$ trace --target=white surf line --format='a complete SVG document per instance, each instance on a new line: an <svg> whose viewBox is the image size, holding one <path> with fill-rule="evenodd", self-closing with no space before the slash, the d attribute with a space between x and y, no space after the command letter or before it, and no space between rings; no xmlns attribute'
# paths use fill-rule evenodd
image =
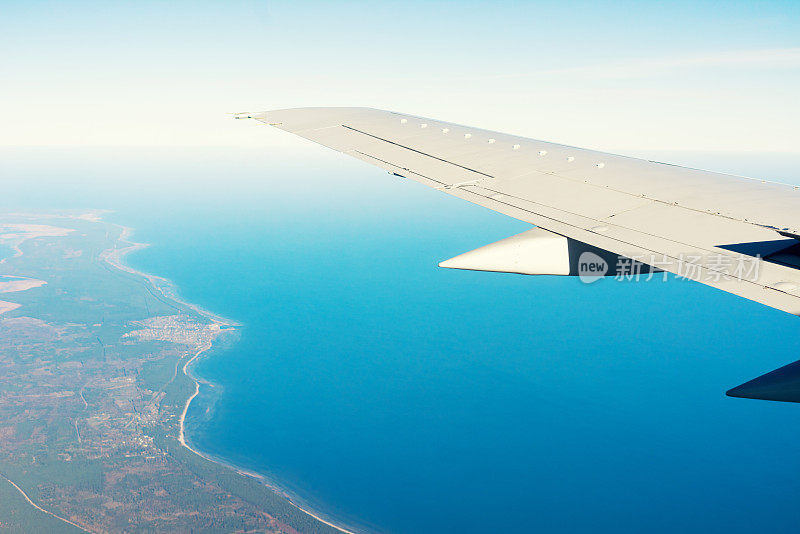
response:
<svg viewBox="0 0 800 534"><path fill-rule="evenodd" d="M179 434L178 439L180 444L196 454L203 456L186 444L185 437L185 419L190 405L192 401L199 393L199 381L189 374L186 368L205 351L211 348L212 342L207 342L189 359L185 362L182 368L183 374L192 380L195 385L195 391L187 400L185 404L179 420Z"/></svg>
<svg viewBox="0 0 800 534"><path fill-rule="evenodd" d="M354 532L346 529L331 522L330 522L307 510L298 505L289 499L286 500L297 509L320 522L325 524L345 534L355 534Z"/></svg>
<svg viewBox="0 0 800 534"><path fill-rule="evenodd" d="M0 476L13 486L25 499L29 504L38 510L53 517L71 525L81 530L90 534L94 534L93 531L88 530L82 526L45 509L33 502L29 497L17 484L3 475Z"/></svg>
<svg viewBox="0 0 800 534"><path fill-rule="evenodd" d="M179 297L174 286L168 279L141 271L136 270L125 263L124 258L131 253L149 246L149 244L135 242L130 239L134 233L132 228L114 223L109 223L115 227L121 229L121 234L116 241L120 243L128 243L127 247L119 248L115 247L102 252L99 257L111 265L121 270L144 278L154 290L166 299L189 308L198 314L222 326L241 326L234 321L217 315Z"/></svg>
<svg viewBox="0 0 800 534"><path fill-rule="evenodd" d="M183 374L192 380L195 385L195 391L187 400L185 404L179 420L179 432L178 439L181 445L193 453L208 461L221 465L226 468L231 468L192 448L185 440L185 421L188 410L192 401L199 393L199 381L189 374L187 367L204 352L212 347L212 342L207 342L196 352L194 356L185 362L182 368ZM300 506L284 495L285 501L300 511L322 523L335 529L345 534L357 534L327 520ZM235 467L233 470L244 476L255 476ZM261 478L256 475L255 478Z"/></svg>
<svg viewBox="0 0 800 534"><path fill-rule="evenodd" d="M117 241L127 243L128 247L108 249L100 254L100 258L109 264L123 271L142 277L166 299L183 304L202 316L221 326L240 326L239 324L216 315L195 305L182 300L170 291L165 291L163 287L154 281L161 281L169 283L168 279L135 270L124 263L124 256L149 245L128 240L133 234L132 228L116 224L112 225L123 230ZM178 439L180 444L188 450L206 460L222 466L227 469L232 468L192 448L185 440L185 420L191 403L199 393L199 382L188 371L188 366L204 352L212 347L213 340L203 345L192 357L185 362L182 368L182 372L195 383L195 391L186 401L179 420L179 430ZM322 518L310 511L300 506L284 495L285 500L293 507L318 521L331 527L345 534L357 534L354 532L346 529ZM234 468L232 469L242 475L247 476L242 470ZM176 371L172 381L177 377L178 360L176 367Z"/></svg>

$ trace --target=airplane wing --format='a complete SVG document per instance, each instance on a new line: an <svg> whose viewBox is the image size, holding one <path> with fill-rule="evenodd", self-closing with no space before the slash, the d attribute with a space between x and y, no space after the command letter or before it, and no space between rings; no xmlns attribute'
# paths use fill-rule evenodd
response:
<svg viewBox="0 0 800 534"><path fill-rule="evenodd" d="M790 313L800 316L800 190L794 186L715 173L546 142L399 113L367 108L301 108L237 114L235 118L252 118L352 156L396 174L534 225L533 229L442 262L442 267L531 274L594 276L610 275L631 276L661 269ZM795 372L779 373L777 400L800 401L800 384L794 398L786 398L786 380L800 382L800 366ZM732 395L769 398L771 389L761 381L755 391L746 384L728 392Z"/></svg>

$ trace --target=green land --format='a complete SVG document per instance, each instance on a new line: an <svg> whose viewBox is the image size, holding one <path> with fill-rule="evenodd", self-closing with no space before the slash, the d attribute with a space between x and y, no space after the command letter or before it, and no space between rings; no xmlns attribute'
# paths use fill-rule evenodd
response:
<svg viewBox="0 0 800 534"><path fill-rule="evenodd" d="M168 281L137 272L123 265L122 257L139 246L127 241L127 229L101 221L96 214L62 213L54 214L0 214L0 245L11 251L0 263L0 532L283 532L336 533L342 531L307 514L257 479L203 457L182 444L182 415L197 386L195 380L183 372L185 364L208 349L219 337L236 336L236 325L180 301L172 294Z"/></svg>

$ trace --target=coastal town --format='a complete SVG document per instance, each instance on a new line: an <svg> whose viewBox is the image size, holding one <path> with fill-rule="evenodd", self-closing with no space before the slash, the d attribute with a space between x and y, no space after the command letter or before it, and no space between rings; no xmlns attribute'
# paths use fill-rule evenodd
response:
<svg viewBox="0 0 800 534"><path fill-rule="evenodd" d="M121 261L125 254L142 246L126 240L131 231L102 221L97 214L62 213L54 214L0 214L0 244L9 252L0 258L0 400L0 530L58 532L204 531L209 532L343 532L298 508L283 495L257 480L197 453L185 443L186 414L200 387L189 371L192 363L209 351L222 336L237 336L237 325L181 301L166 280L132 270Z"/></svg>

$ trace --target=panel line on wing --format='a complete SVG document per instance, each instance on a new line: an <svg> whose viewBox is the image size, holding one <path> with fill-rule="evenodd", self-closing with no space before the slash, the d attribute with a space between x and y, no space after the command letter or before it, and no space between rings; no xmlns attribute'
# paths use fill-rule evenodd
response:
<svg viewBox="0 0 800 534"><path fill-rule="evenodd" d="M441 190L449 184L429 177L421 174L408 168L397 165L393 163L371 155L357 150L352 150L353 153L356 153L371 159L378 161L396 169L405 171L425 179L426 180L439 184L443 187L437 187L437 189Z"/></svg>
<svg viewBox="0 0 800 534"><path fill-rule="evenodd" d="M384 138L357 129L344 124L341 126L350 130L373 138L399 147L419 154L469 171L490 178L495 178L494 176L453 162L430 154Z"/></svg>
<svg viewBox="0 0 800 534"><path fill-rule="evenodd" d="M484 188L494 194L501 194L506 197L518 200L524 202L541 206L550 209L556 210L566 214L584 218L598 224L607 223L606 219L625 213L629 211L634 211L641 208L638 207L627 210L621 211L603 219L594 218L551 205L545 204L520 197L508 192L489 188ZM707 253L718 253L719 251L706 248L702 246L683 242L637 229L613 223L614 226L640 234L674 243L680 245L700 250ZM474 191L468 191L492 201L498 202L500 201L489 196L481 195ZM639 246L632 243L626 243L635 246ZM526 211L525 208L518 207Z"/></svg>
<svg viewBox="0 0 800 534"><path fill-rule="evenodd" d="M694 212L746 223L753 226L764 227L764 225L755 222L721 213L701 209L643 195L639 195L611 186L594 183L564 175L558 172L537 170L532 170L517 177L521 178L532 175L543 174L574 183L579 183L600 189L612 191L629 197L644 198L651 202L667 205ZM498 177L448 160L434 155L353 127L342 123L343 128L404 149L463 169L493 179L498 179ZM470 185L476 185L484 180L474 181L464 181L454 184L448 184L423 175L419 175L429 180L439 183L443 183L446 189ZM640 207L626 209L613 215L636 210ZM396 167L413 172L409 169L395 165Z"/></svg>

